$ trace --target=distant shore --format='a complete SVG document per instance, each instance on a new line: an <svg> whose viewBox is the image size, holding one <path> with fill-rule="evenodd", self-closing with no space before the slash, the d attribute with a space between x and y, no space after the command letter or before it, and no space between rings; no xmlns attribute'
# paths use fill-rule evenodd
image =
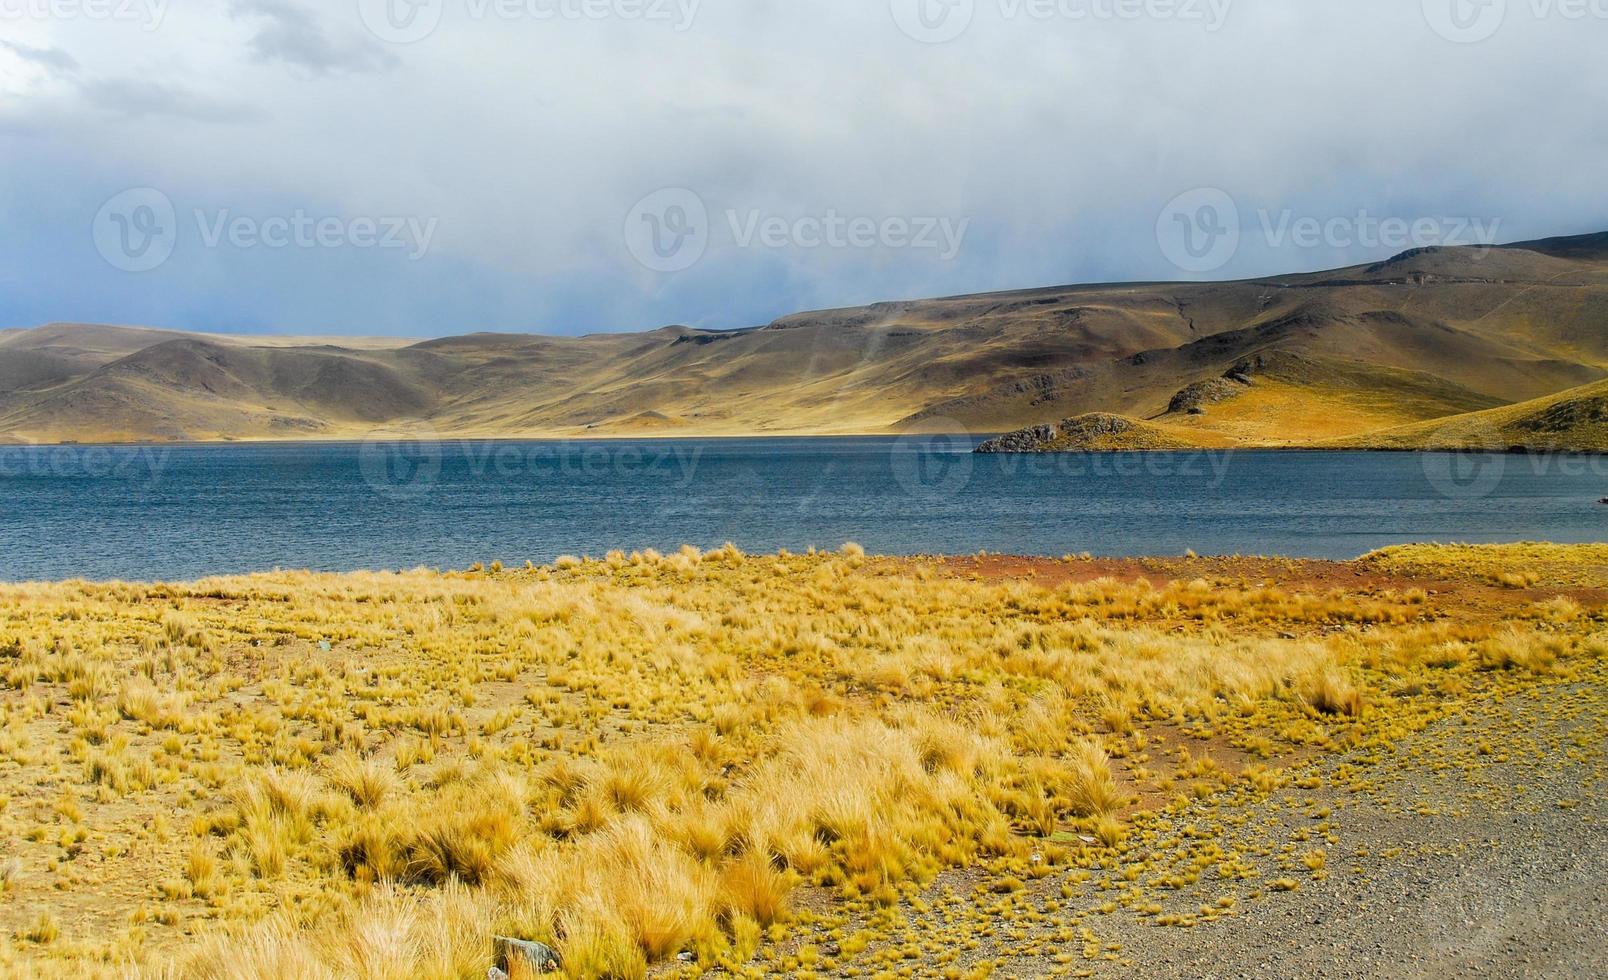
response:
<svg viewBox="0 0 1608 980"><path fill-rule="evenodd" d="M984 442L1009 434L997 432L938 432L902 433L883 430L850 432L665 434L661 433L601 433L521 435L462 435L447 432L431 437L384 434L295 439L261 438L29 442L0 440L0 450L184 448L195 449L247 446L257 447L397 445L459 444L602 443L615 444L714 441L826 441L844 439L876 439L911 442L916 451L940 451L940 446L922 446L922 440L972 439ZM983 452L980 447L972 452L988 455L1155 455L1215 452L1342 454L1369 453L1448 453L1496 455L1575 456L1598 457L1608 455L1608 449L1587 449L1516 445L1507 447L1469 446L1415 447L1385 444L1336 446L1252 444L1248 445L1151 447L1087 447L1066 449Z"/></svg>

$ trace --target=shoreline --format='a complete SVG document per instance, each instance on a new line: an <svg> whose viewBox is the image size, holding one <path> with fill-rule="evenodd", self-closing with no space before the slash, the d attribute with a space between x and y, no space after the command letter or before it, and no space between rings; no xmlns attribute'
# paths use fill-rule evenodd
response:
<svg viewBox="0 0 1608 980"><path fill-rule="evenodd" d="M1025 580L1111 577L1122 579L1232 571L1254 577L1292 576L1298 581L1377 571L1379 562L1397 553L1434 549L1474 556L1491 551L1546 550L1584 551L1608 545L1601 542L1510 539L1498 541L1436 541L1413 539L1376 547L1348 559L1273 553L1198 554L1194 553L1100 554L1089 552L1065 555L1008 553L987 550L971 553L864 553L862 560L872 566L898 567L924 565L978 571L984 578L1019 577ZM335 578L376 577L400 578L420 574L450 578L549 573L609 564L608 556L582 555L570 564L564 555L541 564L531 559L522 564L476 561L461 569L423 564L407 567L367 567L332 570L290 565L189 576L141 578L108 578L0 579L0 588L49 587L72 583L92 586L191 587L213 582L270 578L288 575ZM846 543L840 547L815 547L803 552L777 549L742 552L748 558L825 557L852 552L857 546ZM658 549L621 551L622 555L649 554ZM720 552L722 548L700 549L686 543L703 554Z"/></svg>
<svg viewBox="0 0 1608 980"><path fill-rule="evenodd" d="M710 441L823 441L848 439L892 441L949 438L988 441L1009 432L940 432L904 433L880 431L833 433L772 433L656 434L516 435L500 436L440 434L438 438L409 438L357 437L290 439L247 438L235 439L25 442L0 442L0 453L8 450L91 449L108 450L166 448L201 449L237 446L262 447L333 447L369 445L490 444L660 443ZM970 454L990 456L1175 456L1204 453L1419 454L1461 454L1511 456L1608 457L1608 450L1555 448L1541 446L1483 447L1440 447L1280 445L1233 445L1159 449L1075 449L1044 451L982 452L974 448Z"/></svg>

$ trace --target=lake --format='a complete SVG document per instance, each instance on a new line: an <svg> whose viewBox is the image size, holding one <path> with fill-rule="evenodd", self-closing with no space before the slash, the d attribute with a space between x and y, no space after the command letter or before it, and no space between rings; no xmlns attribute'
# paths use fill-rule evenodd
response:
<svg viewBox="0 0 1608 980"><path fill-rule="evenodd" d="M1348 559L1387 544L1415 541L1598 541L1608 538L1608 458L1436 454L1213 452L1018 457L972 455L973 440L943 437L587 442L473 442L104 447L0 447L0 579L178 579L279 567L335 570L543 563L559 555L732 542L752 552L839 546L847 540L889 554L1001 552L1037 555L1250 554Z"/></svg>

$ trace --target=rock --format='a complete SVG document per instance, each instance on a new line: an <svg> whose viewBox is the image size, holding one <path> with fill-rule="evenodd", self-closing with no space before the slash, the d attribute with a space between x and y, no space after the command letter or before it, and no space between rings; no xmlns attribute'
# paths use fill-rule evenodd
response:
<svg viewBox="0 0 1608 980"><path fill-rule="evenodd" d="M1119 436L1129 431L1133 424L1120 416L1102 415L1090 415L1063 421L1057 425L1045 424L1026 428L983 443L976 449L977 453L1023 453L1044 452L1064 436L1077 442L1086 442L1103 437Z"/></svg>
<svg viewBox="0 0 1608 980"><path fill-rule="evenodd" d="M1249 381L1244 374L1231 373L1226 376L1192 384L1175 394L1168 406L1168 414L1186 413L1193 415L1204 415L1206 406L1233 399L1243 393L1249 385Z"/></svg>
<svg viewBox="0 0 1608 980"><path fill-rule="evenodd" d="M1107 413L1092 413L1063 420L1059 423L1037 425L991 439L978 446L975 452L989 454L1173 450L1193 448L1191 443L1149 423Z"/></svg>
<svg viewBox="0 0 1608 980"><path fill-rule="evenodd" d="M510 980L509 976L505 971L495 966L487 968L487 980Z"/></svg>
<svg viewBox="0 0 1608 980"><path fill-rule="evenodd" d="M514 962L520 962L537 974L558 971L563 964L558 952L542 943L503 937L494 937L494 944L496 959L499 968L507 975Z"/></svg>
<svg viewBox="0 0 1608 980"><path fill-rule="evenodd" d="M1056 439L1059 433L1056 426L1045 424L1027 428L987 441L978 447L977 453L1012 453L1035 452Z"/></svg>

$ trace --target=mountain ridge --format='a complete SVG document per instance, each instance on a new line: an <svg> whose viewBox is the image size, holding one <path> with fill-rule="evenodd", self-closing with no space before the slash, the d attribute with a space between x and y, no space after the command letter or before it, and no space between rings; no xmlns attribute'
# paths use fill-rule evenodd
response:
<svg viewBox="0 0 1608 980"><path fill-rule="evenodd" d="M237 336L67 322L0 334L0 439L17 442L363 438L373 431L408 429L475 437L621 436L668 431L686 435L899 433L929 428L998 433L1096 412L1150 421L1235 445L1315 444L1538 399L1608 378L1608 233L1496 246L1416 248L1377 263L1232 282L1074 284L794 313L760 326L724 331L673 325L639 333L573 337L475 332L431 339ZM1260 362L1260 375L1235 398L1171 410L1180 393Z"/></svg>

